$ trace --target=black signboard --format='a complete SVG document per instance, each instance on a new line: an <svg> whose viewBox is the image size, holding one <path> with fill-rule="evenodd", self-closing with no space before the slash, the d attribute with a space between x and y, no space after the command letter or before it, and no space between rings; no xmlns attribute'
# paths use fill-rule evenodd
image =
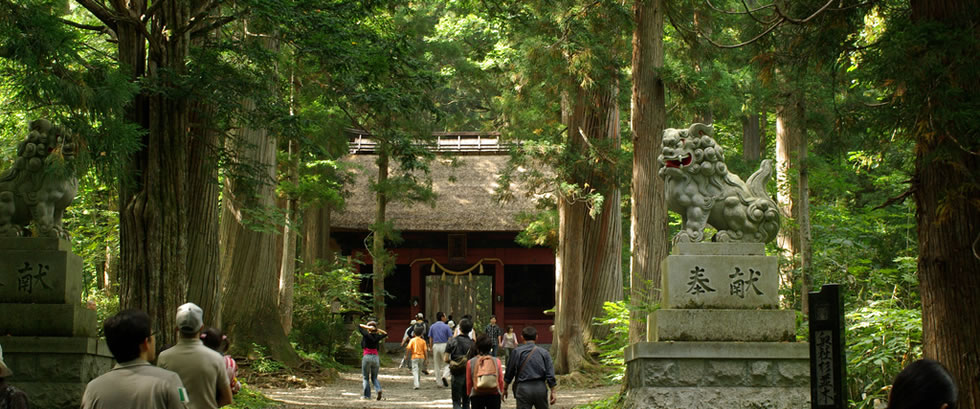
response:
<svg viewBox="0 0 980 409"><path fill-rule="evenodd" d="M843 306L839 284L822 285L821 292L809 292L809 335L811 380L811 409L846 409L847 400L844 382L846 378L845 342Z"/></svg>

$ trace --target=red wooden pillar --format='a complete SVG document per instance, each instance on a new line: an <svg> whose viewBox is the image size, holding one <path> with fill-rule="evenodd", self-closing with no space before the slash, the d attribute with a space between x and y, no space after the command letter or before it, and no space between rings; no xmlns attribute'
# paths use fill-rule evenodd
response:
<svg viewBox="0 0 980 409"><path fill-rule="evenodd" d="M496 265L494 277L493 294L492 303L493 301L493 310L497 320L498 326L506 327L504 326L506 322L505 318L504 303L504 294L505 282L504 265L502 261L498 259L495 261Z"/></svg>
<svg viewBox="0 0 980 409"><path fill-rule="evenodd" d="M422 263L413 263L411 266L411 273L410 296L411 308L410 308L412 319L420 312L422 311L423 303L421 295L421 290L422 278L420 270Z"/></svg>

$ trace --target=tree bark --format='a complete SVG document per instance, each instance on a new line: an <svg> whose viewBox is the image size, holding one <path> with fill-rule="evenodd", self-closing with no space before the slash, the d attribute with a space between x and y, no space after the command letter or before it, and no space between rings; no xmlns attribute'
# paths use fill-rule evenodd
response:
<svg viewBox="0 0 980 409"><path fill-rule="evenodd" d="M977 141L963 138L967 133L952 131L964 126L975 128L974 124L958 124L922 119L913 129L916 145L916 158L912 189L915 197L919 252L918 271L922 307L924 356L938 361L948 368L959 388L958 408L980 408L980 320L980 291L980 231L980 206L975 202L980 195L976 177L980 174L980 158L975 153L979 147ZM913 70L906 71L906 75L927 75L927 78L910 78L910 84L929 84L928 89L915 90L927 94L918 98L929 103L914 106L921 118L932 118L932 112L947 110L964 110L976 104L976 93L951 93L950 89L979 89L980 81L962 66L951 64L950 71L938 76L933 73L917 73ZM980 37L980 32L975 24L978 12L973 2L960 0L940 1L911 0L911 17L914 24L937 22L949 28L968 28L975 39ZM974 47L970 56L946 54L943 58L976 61L978 52ZM944 95L962 95L950 99Z"/></svg>
<svg viewBox="0 0 980 409"><path fill-rule="evenodd" d="M222 263L222 276L226 282L222 312L225 330L233 340L232 351L241 355L250 354L252 343L265 346L271 358L290 366L296 366L300 359L289 342L281 324L278 310L279 292L278 274L279 270L275 235L267 231L257 231L248 227L248 211L275 208L275 181L277 142L275 137L268 135L267 130L242 127L236 136L226 142L227 149L234 154L236 160L262 169L264 174L257 176L258 181L226 180L222 202L224 210L221 221ZM278 49L278 43L271 37L263 37L263 46L274 51ZM244 112L255 111L255 102L246 99L242 104Z"/></svg>
<svg viewBox="0 0 980 409"><path fill-rule="evenodd" d="M583 264L584 268L583 297L583 339L587 348L592 349L592 341L607 337L610 332L610 326L593 324L593 318L603 316L603 304L608 301L618 301L623 299L623 285L621 255L622 247L622 232L620 200L620 191L613 176L592 171L588 184L600 190L605 200L601 212L596 218L588 217L584 220ZM619 126L618 86L614 85L598 95L584 128L590 135L590 139L612 149L608 157L618 157L620 141Z"/></svg>
<svg viewBox="0 0 980 409"><path fill-rule="evenodd" d="M561 195L558 202L559 218L559 245L557 256L560 260L560 270L556 278L557 293L556 298L554 361L555 374L566 374L579 370L583 365L586 358L585 349L585 340L583 335L582 314L583 255L582 251L584 219L588 217L585 202Z"/></svg>
<svg viewBox="0 0 980 409"><path fill-rule="evenodd" d="M302 259L305 266L310 266L318 260L328 260L331 256L330 243L330 209L326 206L307 209L304 213L303 222L303 234Z"/></svg>
<svg viewBox="0 0 980 409"><path fill-rule="evenodd" d="M187 203L188 217L188 253L187 268L188 272L187 301L197 304L204 312L204 321L206 326L221 327L221 293L219 239L219 220L221 213L219 201L218 159L219 137L214 121L215 107L207 101L194 101L190 110L189 125L189 168L188 183L189 197L194 198ZM205 36L193 41L194 46L204 46ZM194 1L194 8L200 6L203 1Z"/></svg>
<svg viewBox="0 0 980 409"><path fill-rule="evenodd" d="M743 158L747 161L755 162L760 160L762 155L762 140L763 136L762 131L761 118L759 114L751 114L742 117L742 126Z"/></svg>
<svg viewBox="0 0 980 409"><path fill-rule="evenodd" d="M385 328L385 296L384 281L388 268L389 259L385 245L385 232L375 230L373 235L372 252L373 294L374 300L373 309L379 328ZM389 166L389 154L382 150L378 155L377 163L378 167L377 183L380 188L376 195L376 210L375 225L380 227L386 223L386 210L388 198L384 188L388 178Z"/></svg>
<svg viewBox="0 0 980 409"><path fill-rule="evenodd" d="M787 301L793 309L797 301L798 287L794 284L799 278L795 272L799 269L798 259L801 249L799 224L799 185L800 147L804 130L803 126L802 97L789 80L785 80L782 101L776 112L776 150L777 172L777 199L783 219L787 221L780 230L777 236L777 245L781 250L785 259L780 268L781 288L792 288L793 299Z"/></svg>
<svg viewBox="0 0 980 409"><path fill-rule="evenodd" d="M293 307L293 288L295 277L297 238L297 228L298 200L290 195L285 202L285 221L282 242L282 248L279 275L279 289L278 300L280 317L284 332L288 335L291 330ZM291 139L288 143L288 153L287 176L293 184L298 183L297 156L297 143Z"/></svg>
<svg viewBox="0 0 980 409"><path fill-rule="evenodd" d="M631 242L630 303L633 307L659 303L661 281L660 260L667 255L667 218L663 180L658 177L658 157L661 151L662 134L665 123L665 102L664 85L658 71L664 64L663 34L664 26L664 0L640 0L633 5L635 28L632 44L633 48L632 64L633 80L631 103L631 125L634 147L631 204ZM630 342L638 342L646 339L645 314L634 308L630 311Z"/></svg>
<svg viewBox="0 0 980 409"><path fill-rule="evenodd" d="M144 148L130 161L130 174L137 175L131 183L124 183L120 196L121 206L120 244L121 248L120 279L120 303L122 308L139 308L149 314L159 334L158 345L162 346L176 341L174 316L177 306L186 301L187 265L187 212L184 205L188 199L188 102L181 97L167 92L159 92L137 100L128 116L147 126ZM150 47L148 67L140 60L146 40L131 23L125 22L127 34L120 41L120 62L129 68L147 67L145 75L161 88L176 88L177 77L184 74L190 34L173 35L171 27L180 27L188 22L188 4L184 2L164 2L151 22L150 34L155 45ZM145 10L145 1L127 2L128 8L118 13L142 15Z"/></svg>

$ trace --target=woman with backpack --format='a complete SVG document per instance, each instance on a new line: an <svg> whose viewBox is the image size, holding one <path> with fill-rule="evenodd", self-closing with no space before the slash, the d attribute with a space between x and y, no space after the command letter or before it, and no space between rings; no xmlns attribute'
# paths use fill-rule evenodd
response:
<svg viewBox="0 0 980 409"><path fill-rule="evenodd" d="M499 359L491 355L495 341L484 335L479 336L474 345L477 354L467 362L466 371L466 389L469 396L472 409L500 409L504 384L502 366Z"/></svg>

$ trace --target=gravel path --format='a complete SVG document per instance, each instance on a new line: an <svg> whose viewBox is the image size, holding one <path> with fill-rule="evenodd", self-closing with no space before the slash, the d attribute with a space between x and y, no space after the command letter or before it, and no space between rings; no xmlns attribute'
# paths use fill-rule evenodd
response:
<svg viewBox="0 0 980 409"><path fill-rule="evenodd" d="M283 403L281 409L338 408L452 408L450 389L436 384L433 375L423 376L420 390L413 390L411 372L406 369L398 369L391 367L396 365L381 368L379 378L383 391L383 400L360 400L362 383L360 372L342 372L337 382L327 386L311 388L264 388L260 391L270 398ZM608 397L617 393L620 386L605 386L594 388L565 388L558 387L558 403L551 408L566 409ZM512 395L503 403L502 408L516 408ZM376 397L372 390L372 398Z"/></svg>

